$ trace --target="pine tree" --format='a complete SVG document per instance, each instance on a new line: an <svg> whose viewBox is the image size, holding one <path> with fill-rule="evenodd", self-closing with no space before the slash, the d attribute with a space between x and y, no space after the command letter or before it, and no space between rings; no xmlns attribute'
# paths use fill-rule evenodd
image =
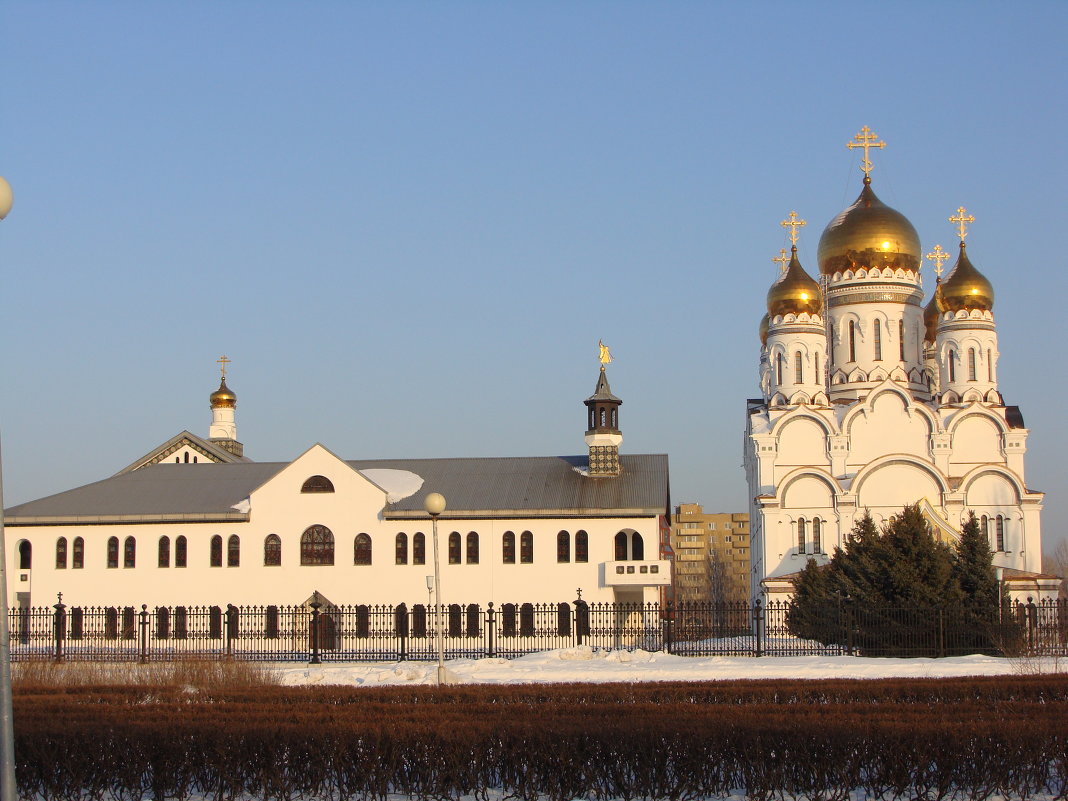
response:
<svg viewBox="0 0 1068 801"><path fill-rule="evenodd" d="M987 537L981 532L978 522L973 511L962 529L961 536L956 549L955 572L962 596L962 616L958 647L963 650L987 652L996 652L1007 644L1006 640L1014 635L1011 624L1006 630L999 629L999 585L992 561L992 555Z"/></svg>

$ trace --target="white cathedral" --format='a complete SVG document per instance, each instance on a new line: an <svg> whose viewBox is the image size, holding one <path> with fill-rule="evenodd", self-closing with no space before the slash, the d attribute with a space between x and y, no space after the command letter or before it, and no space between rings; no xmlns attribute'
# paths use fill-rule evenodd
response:
<svg viewBox="0 0 1068 801"><path fill-rule="evenodd" d="M767 312L760 325L760 398L747 401L744 461L751 506L751 595L766 601L788 599L794 578L810 558L824 564L867 509L878 524L917 502L938 538L953 542L971 511L988 537L1000 579L1011 597L1026 601L1056 596L1057 579L1041 574L1040 514L1044 495L1027 487L1024 462L1028 433L1018 407L1006 405L998 384L998 346L992 285L970 261L965 242L970 217L962 206L950 220L957 225L960 241L957 263L941 281L941 262L949 256L938 246L926 257L935 262L939 278L925 307L921 276L922 252L917 232L905 216L882 203L873 191L868 148L884 146L865 126L850 147L864 147L862 191L856 201L827 224L818 243L818 281L806 273L797 256L797 229L805 223L790 214L792 253L767 295Z"/></svg>

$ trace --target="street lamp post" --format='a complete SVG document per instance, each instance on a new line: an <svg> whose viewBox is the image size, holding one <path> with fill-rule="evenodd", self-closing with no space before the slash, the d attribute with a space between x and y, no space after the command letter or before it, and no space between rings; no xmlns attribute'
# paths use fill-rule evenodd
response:
<svg viewBox="0 0 1068 801"><path fill-rule="evenodd" d="M0 801L14 801L18 798L15 777L13 716L10 659L10 635L8 613L7 552L3 523L2 466L0 466ZM4 178L0 176L0 220L4 219L11 209L13 197L11 187Z"/></svg>
<svg viewBox="0 0 1068 801"><path fill-rule="evenodd" d="M434 583L435 605L438 610L436 631L437 639L437 686L445 685L444 650L444 632L443 611L441 595L440 566L438 536L438 518L446 507L446 499L439 493L434 492L427 495L423 506L432 519L432 531L434 555Z"/></svg>

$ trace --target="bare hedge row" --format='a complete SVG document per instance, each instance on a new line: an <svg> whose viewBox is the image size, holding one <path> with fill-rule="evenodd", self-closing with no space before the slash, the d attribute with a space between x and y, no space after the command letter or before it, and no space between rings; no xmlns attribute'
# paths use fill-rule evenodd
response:
<svg viewBox="0 0 1068 801"><path fill-rule="evenodd" d="M183 798L195 793L217 798L381 798L390 792L438 800L497 787L519 798L704 798L743 789L755 798L801 795L813 798L839 798L855 788L881 798L987 798L994 794L1025 798L1036 793L1068 795L1068 677L976 680L704 684L359 689L303 688L191 695L176 689L99 689L78 692L25 690L16 696L16 753L21 794L43 798Z"/></svg>

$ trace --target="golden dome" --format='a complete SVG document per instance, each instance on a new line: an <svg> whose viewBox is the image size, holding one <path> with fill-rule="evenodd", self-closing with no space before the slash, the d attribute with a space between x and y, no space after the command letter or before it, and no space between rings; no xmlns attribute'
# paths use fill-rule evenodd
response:
<svg viewBox="0 0 1068 801"><path fill-rule="evenodd" d="M225 382L225 378L223 378L218 389L210 395L210 402L211 408L234 408L236 405L236 395L233 391L229 389Z"/></svg>
<svg viewBox="0 0 1068 801"><path fill-rule="evenodd" d="M940 309L943 311L977 310L992 310L994 299L993 287L987 278L975 268L967 257L965 242L960 243L960 254L956 264L942 285Z"/></svg>
<svg viewBox="0 0 1068 801"><path fill-rule="evenodd" d="M770 288L767 295L767 307L769 316L783 315L791 313L798 314L805 312L818 315L823 309L823 299L819 284L807 274L797 259L797 249L794 245L789 264L785 272Z"/></svg>
<svg viewBox="0 0 1068 801"><path fill-rule="evenodd" d="M865 176L863 190L855 203L843 211L828 224L821 236L818 248L818 263L822 275L829 275L849 269L889 267L893 269L918 270L920 262L920 243L916 230L905 216L882 203L871 189L870 177Z"/></svg>
<svg viewBox="0 0 1068 801"><path fill-rule="evenodd" d="M935 342L937 331L938 322L942 311L941 307L942 297L941 280L938 278L932 298L925 308L923 314L923 318L926 331L925 336L925 340L929 342Z"/></svg>
<svg viewBox="0 0 1068 801"><path fill-rule="evenodd" d="M766 313L762 318L759 325L759 336L762 345L766 345L770 321L770 316Z"/></svg>

